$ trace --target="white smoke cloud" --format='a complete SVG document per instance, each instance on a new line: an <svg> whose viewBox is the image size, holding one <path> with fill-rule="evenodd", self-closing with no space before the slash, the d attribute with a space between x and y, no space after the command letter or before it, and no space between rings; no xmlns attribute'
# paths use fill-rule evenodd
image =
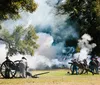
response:
<svg viewBox="0 0 100 85"><path fill-rule="evenodd" d="M13 32L14 27L20 25L24 25L22 26L27 27L31 24L35 27L39 25L40 27L41 25L41 29L42 28L49 25L53 28L51 29L55 31L56 28L57 30L57 25L60 25L58 26L63 25L65 24L65 20L68 18L68 14L55 16L56 9L54 7L50 6L45 2L49 0L35 0L35 1L38 5L38 7L35 12L31 13L27 12L21 12L20 15L21 13L21 18L15 21L16 20L13 20L9 19L11 20L6 20L6 21L2 23L2 25L4 28L8 27L6 28L11 30L10 31L12 30ZM52 0L48 2L52 2L52 4L57 2L57 0Z"/></svg>
<svg viewBox="0 0 100 85"><path fill-rule="evenodd" d="M78 38L78 34L75 29L71 26L68 26L68 23L66 21L69 17L69 15L68 14L62 15L55 15L56 11L56 10L53 5L54 5L59 1L60 1L59 4L61 4L65 3L65 0L36 0L35 1L38 5L38 7L35 12L31 13L21 12L20 15L21 13L21 18L15 21L10 19L11 20L8 20L2 23L2 26L5 28L9 29L10 32L13 32L15 26L21 25L25 27L23 28L27 28L30 24L34 26L35 27L39 26L40 28L39 32L40 32L44 29L49 26L51 27L52 31L51 35L50 35L46 33L38 33L37 35L39 36L39 40L36 42L40 45L39 49L37 49L35 54L34 57L26 56L28 60L29 64L30 67L33 68L38 68L43 67L43 69L46 65L50 67L53 65L58 63L59 64L64 63L62 62L60 63L57 56L57 51L58 53L63 51L64 47L64 43L67 38L69 38L70 34L73 38ZM23 55L19 55L19 54L10 58L13 60L20 60ZM52 46L52 44L54 41L55 40L59 41L54 45L56 46ZM52 6L48 5L47 2L48 1L52 4ZM61 56L58 58L62 58ZM5 50L4 53L6 53ZM37 27L36 29L38 29Z"/></svg>
<svg viewBox="0 0 100 85"><path fill-rule="evenodd" d="M93 40L92 39L92 38L89 34L85 34L80 38L83 38L79 40L78 43L79 48L81 49L80 52L75 54L74 57L74 58L78 58L76 59L83 61L81 60L86 59L90 56L89 53L91 53L93 48L97 46L96 45L95 43L89 44L89 41Z"/></svg>
<svg viewBox="0 0 100 85"><path fill-rule="evenodd" d="M7 20L4 22L2 24L3 27L9 29L11 33L14 30L15 26L21 25L25 27L24 28L28 27L30 24L34 26L35 27L37 27L34 29L38 29L37 26L41 27L39 29L40 33L43 29L47 29L48 27L48 25L51 29L52 30L51 34L55 40L56 39L57 39L63 42L65 40L70 36L68 35L72 35L74 38L78 38L78 34L74 28L70 26L69 27L66 21L69 17L69 15L67 14L63 15L65 14L61 15L55 15L56 11L57 13L56 8L52 7L54 6L49 6L47 3L47 1L51 3L52 4L54 4L58 2L59 1L60 1L59 3L65 2L65 0L35 0L35 1L38 5L38 7L35 12L31 13L23 12L19 13L21 14L21 18L15 21L16 20Z"/></svg>
<svg viewBox="0 0 100 85"><path fill-rule="evenodd" d="M53 41L53 37L48 34L44 33L38 33L37 35L39 36L39 40L38 38L37 42L39 45L40 46L36 51L34 56L24 55L22 55L18 54L11 57L10 58L12 61L21 60L22 57L25 56L27 58L29 67L35 69L43 69L47 67L47 66L50 67L55 64L56 65L57 64L58 66L58 63L61 63L53 58L56 57L56 51L54 47L52 45ZM5 45L3 44L1 45L0 46L1 47L0 50L1 54L0 55L1 56L0 59L0 63L2 63L5 59L7 51L7 49L5 49ZM57 62L54 62L55 61Z"/></svg>
<svg viewBox="0 0 100 85"><path fill-rule="evenodd" d="M44 33L40 33L36 34L41 38L39 40L38 38L37 45L38 43L40 47L37 49L36 53L39 55L41 55L49 58L50 59L54 58L56 55L56 51L54 47L52 45L53 41L53 37L48 34Z"/></svg>
<svg viewBox="0 0 100 85"><path fill-rule="evenodd" d="M5 44L0 44L0 64L4 61L6 56L7 51L8 50L4 48L6 47Z"/></svg>
<svg viewBox="0 0 100 85"><path fill-rule="evenodd" d="M44 33L38 33L37 36L38 34L39 38L37 42L40 46L36 51L34 56L32 57L28 55L24 56L27 58L29 67L33 69L44 69L48 67L50 68L51 67L54 65L60 66L59 67L63 65L67 65L68 67L68 63L70 60L71 59L63 61L60 61L54 57L58 56L56 55L56 51L59 51L54 47L56 46L52 46L53 41L53 37L48 34ZM89 41L93 40L92 39L90 35L86 34L85 34L81 37L83 38L79 40L78 44L81 49L79 53L74 54L74 58L76 58L82 61L84 59L88 59L89 56L90 58L90 55L89 54L96 45L95 43L89 44ZM1 56L0 59L0 63L2 63L5 59L6 54L7 50L6 48L5 50L5 46L3 43L1 46L0 44L1 49L0 50L1 54L0 55ZM14 60L19 60L21 59L23 55L17 54L19 55L16 55L10 58L11 60L16 61Z"/></svg>

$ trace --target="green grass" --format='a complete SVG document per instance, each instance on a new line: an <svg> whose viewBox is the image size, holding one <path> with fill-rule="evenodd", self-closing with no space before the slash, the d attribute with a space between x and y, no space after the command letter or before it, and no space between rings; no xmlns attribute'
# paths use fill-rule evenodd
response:
<svg viewBox="0 0 100 85"><path fill-rule="evenodd" d="M68 70L63 70L65 69L61 70L61 69L59 70L52 70L38 71L33 71L33 75L37 73L46 72L50 72L50 73L38 76L40 77L38 78L24 78L26 79L19 78L15 79L17 78L11 79L0 79L0 85L100 85L100 75L92 75L90 72L87 76L86 74L84 75L85 74L79 75L71 75L67 74Z"/></svg>

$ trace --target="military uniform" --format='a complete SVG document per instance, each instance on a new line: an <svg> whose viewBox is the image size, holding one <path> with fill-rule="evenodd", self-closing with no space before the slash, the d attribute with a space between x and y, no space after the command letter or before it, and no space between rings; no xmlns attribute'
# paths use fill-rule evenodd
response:
<svg viewBox="0 0 100 85"><path fill-rule="evenodd" d="M94 73L95 66L95 62L94 58L92 58L89 64L89 68L92 70L90 71Z"/></svg>
<svg viewBox="0 0 100 85"><path fill-rule="evenodd" d="M7 57L6 56L6 61L4 62L6 62L5 66L6 64L5 74L5 78L10 78L10 68L9 67L11 63L11 60Z"/></svg>
<svg viewBox="0 0 100 85"><path fill-rule="evenodd" d="M72 59L73 65L72 70L72 74L74 74L75 70L77 75L78 73L78 68L76 64L77 62L75 58L73 61Z"/></svg>
<svg viewBox="0 0 100 85"><path fill-rule="evenodd" d="M95 68L97 75L99 72L98 73L99 62L97 58L95 58L95 59Z"/></svg>
<svg viewBox="0 0 100 85"><path fill-rule="evenodd" d="M22 59L19 64L19 68L20 72L21 75L19 75L23 78L26 78L27 66L27 59L23 57L22 58Z"/></svg>

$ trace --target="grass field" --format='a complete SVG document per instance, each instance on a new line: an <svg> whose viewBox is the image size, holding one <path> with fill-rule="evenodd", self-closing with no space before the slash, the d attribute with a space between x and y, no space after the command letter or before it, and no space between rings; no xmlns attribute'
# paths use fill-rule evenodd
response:
<svg viewBox="0 0 100 85"><path fill-rule="evenodd" d="M58 70L54 70L40 71L34 71L33 74L44 72L45 72L49 71L50 73L39 76L39 78L25 78L21 79L23 78L9 79L2 79L1 77L0 81L0 85L100 85L100 75L94 75L90 74L86 75L87 74L79 75L71 75L67 74L68 70L63 70L65 69L61 70L62 69Z"/></svg>

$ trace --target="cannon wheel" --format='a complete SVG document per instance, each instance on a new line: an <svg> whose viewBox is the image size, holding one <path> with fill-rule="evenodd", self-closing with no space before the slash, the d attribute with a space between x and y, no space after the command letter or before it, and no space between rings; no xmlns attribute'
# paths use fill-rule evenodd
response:
<svg viewBox="0 0 100 85"><path fill-rule="evenodd" d="M80 68L78 68L78 72L79 74L83 74L84 73L84 69Z"/></svg>
<svg viewBox="0 0 100 85"><path fill-rule="evenodd" d="M1 65L1 74L3 77L4 78L13 78L15 76L16 72L16 67L14 63L14 62L11 61L7 62L9 61L4 61Z"/></svg>
<svg viewBox="0 0 100 85"><path fill-rule="evenodd" d="M78 69L78 74L83 74L84 70L85 69L79 68ZM70 67L71 72L72 72L73 66L72 64Z"/></svg>

